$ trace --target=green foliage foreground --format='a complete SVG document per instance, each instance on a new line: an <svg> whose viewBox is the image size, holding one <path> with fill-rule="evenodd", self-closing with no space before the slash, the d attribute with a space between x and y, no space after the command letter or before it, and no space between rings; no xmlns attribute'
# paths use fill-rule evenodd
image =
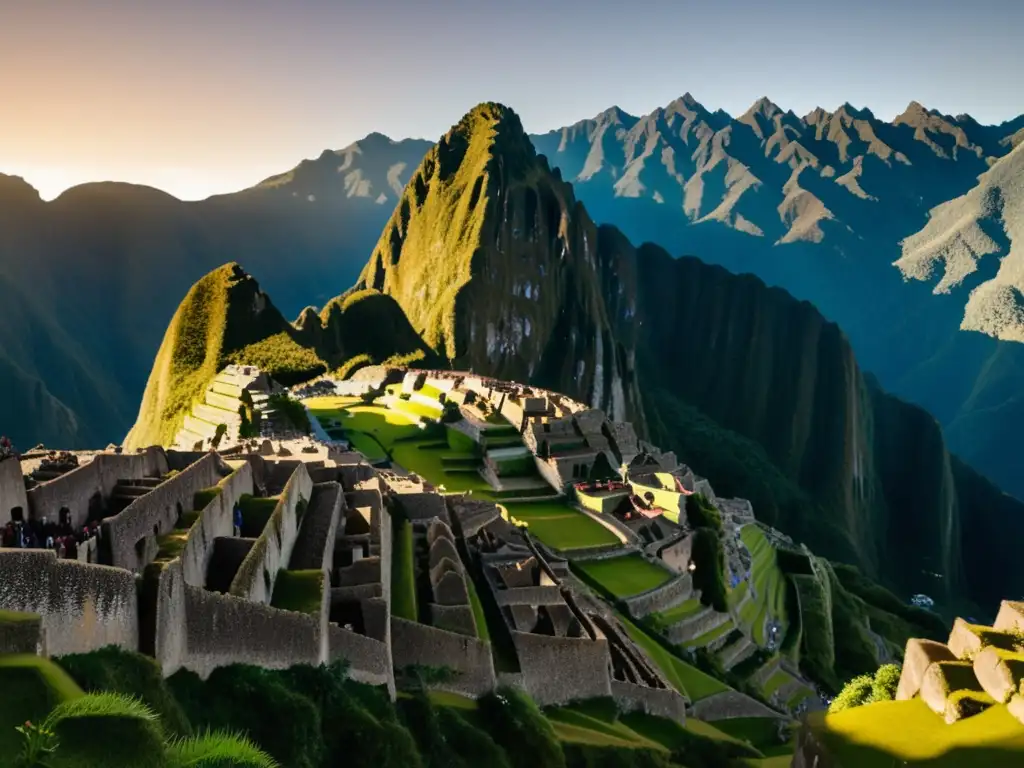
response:
<svg viewBox="0 0 1024 768"><path fill-rule="evenodd" d="M375 768L633 768L738 768L757 750L692 733L673 722L637 713L620 716L613 706L596 714L582 702L576 710L606 721L605 730L632 732L639 744L625 748L621 739L602 738L601 729L570 728L575 737L567 739L552 720L521 692L503 688L475 701L456 696L440 696L420 690L391 701L384 689L351 681L343 664L271 670L242 664L215 669L205 681L185 669L164 680L152 659L109 647L100 651L55 660L85 692L74 691L47 706L48 717L33 709L34 725L25 725L26 716L0 723L12 738L5 741L14 748L30 747L18 768L75 768L147 766L170 768L187 765L202 768L285 766L289 768L333 768L337 766L371 766ZM24 698L18 690L3 692L12 702Z"/></svg>

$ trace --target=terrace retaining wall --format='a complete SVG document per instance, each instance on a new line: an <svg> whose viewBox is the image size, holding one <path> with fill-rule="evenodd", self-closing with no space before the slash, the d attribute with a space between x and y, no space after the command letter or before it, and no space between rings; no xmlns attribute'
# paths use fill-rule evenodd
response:
<svg viewBox="0 0 1024 768"><path fill-rule="evenodd" d="M30 550L0 549L0 609L33 613L41 617L47 652L54 655L89 652L111 644L133 651L138 649L138 604L134 576L128 571L106 566L80 563L73 560L58 560L53 550Z"/></svg>
<svg viewBox="0 0 1024 768"><path fill-rule="evenodd" d="M687 572L677 576L661 586L624 600L630 614L637 618L665 610L689 598L693 591L692 578Z"/></svg>
<svg viewBox="0 0 1024 768"><path fill-rule="evenodd" d="M328 662L343 660L349 662L349 675L352 679L372 685L386 685L392 700L395 695L395 684L391 657L386 643L345 629L332 623L328 628L329 649Z"/></svg>
<svg viewBox="0 0 1024 768"><path fill-rule="evenodd" d="M612 680L611 685L612 695L623 710L628 711L642 711L649 714L668 718L680 723L685 722L685 713L686 701L679 693L672 689L667 688L663 689L647 687L624 681Z"/></svg>

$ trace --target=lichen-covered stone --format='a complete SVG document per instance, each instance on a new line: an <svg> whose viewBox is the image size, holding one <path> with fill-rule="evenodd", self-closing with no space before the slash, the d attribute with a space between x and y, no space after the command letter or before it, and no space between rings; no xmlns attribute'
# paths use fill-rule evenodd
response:
<svg viewBox="0 0 1024 768"><path fill-rule="evenodd" d="M901 700L913 698L920 690L922 681L926 671L931 664L942 661L953 661L957 659L947 646L935 641L924 639L911 638L906 645L901 675L895 698Z"/></svg>
<svg viewBox="0 0 1024 768"><path fill-rule="evenodd" d="M995 702L987 693L970 690L958 690L951 693L947 700L944 715L944 719L947 724L952 724L958 721L980 713L992 706Z"/></svg>
<svg viewBox="0 0 1024 768"><path fill-rule="evenodd" d="M993 624L993 629L1006 632L1024 632L1024 602L1010 601L1004 600L1001 604L1000 609Z"/></svg>
<svg viewBox="0 0 1024 768"><path fill-rule="evenodd" d="M974 656L973 665L975 675L987 694L1000 703L1007 703L1012 696L1019 693L1021 689L1021 682L1024 677L1024 654L1003 650L990 646L983 649Z"/></svg>
<svg viewBox="0 0 1024 768"><path fill-rule="evenodd" d="M983 689L974 674L972 663L968 661L947 661L932 663L925 672L920 689L920 697L935 713L945 716L947 705L952 694L959 691L972 691L983 694Z"/></svg>

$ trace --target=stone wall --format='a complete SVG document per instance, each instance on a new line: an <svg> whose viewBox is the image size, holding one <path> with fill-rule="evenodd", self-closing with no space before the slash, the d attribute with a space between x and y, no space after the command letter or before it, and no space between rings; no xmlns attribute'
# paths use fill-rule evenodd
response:
<svg viewBox="0 0 1024 768"><path fill-rule="evenodd" d="M217 484L220 490L200 512L200 516L189 531L187 540L180 556L185 582L191 586L204 587L206 580L206 572L213 552L214 540L219 537L230 537L234 535L233 511L236 502L244 495L253 493L253 462L263 460L254 456Z"/></svg>
<svg viewBox="0 0 1024 768"><path fill-rule="evenodd" d="M28 520L29 508L23 474L20 461L16 458L11 458L4 460L0 460L0 529L12 519L12 511L19 507L24 518Z"/></svg>
<svg viewBox="0 0 1024 768"><path fill-rule="evenodd" d="M676 690L669 688L652 688L614 679L611 683L612 695L623 711L642 711L648 714L664 717L679 722L685 722L685 700Z"/></svg>
<svg viewBox="0 0 1024 768"><path fill-rule="evenodd" d="M48 654L57 655L88 652L110 644L130 650L138 648L138 605L134 575L121 569L57 559L54 551L0 549L0 609L35 613L41 616Z"/></svg>
<svg viewBox="0 0 1024 768"><path fill-rule="evenodd" d="M611 696L610 658L607 641L602 639L554 637L513 631L512 635L519 660L526 689L540 706L560 704L576 699Z"/></svg>
<svg viewBox="0 0 1024 768"><path fill-rule="evenodd" d="M119 479L137 479L148 476L161 476L169 470L167 455L162 448L152 447L139 454L98 454L88 463L52 480L43 483L26 493L32 518L38 519L45 517L51 520L58 520L61 508L69 509L72 525L78 529L87 522L90 500L98 493L106 502Z"/></svg>
<svg viewBox="0 0 1024 768"><path fill-rule="evenodd" d="M693 536L690 534L673 543L662 548L658 553L662 560L673 570L681 573L688 572L688 568L691 557L693 542Z"/></svg>
<svg viewBox="0 0 1024 768"><path fill-rule="evenodd" d="M263 462L261 458L253 456L218 484L221 492L211 499L189 531L185 545L179 557L173 560L159 572L155 597L154 636L154 656L160 663L165 675L169 675L182 666L187 656L187 623L185 587L205 588L207 567L213 555L216 538L233 536L233 506L243 494L252 493L254 466Z"/></svg>
<svg viewBox="0 0 1024 768"><path fill-rule="evenodd" d="M246 663L274 669L284 669L297 664L318 665L325 662L320 617L273 608L261 602L253 602L235 596L210 592L187 585L184 590L186 612L188 617L184 655L181 666L195 672L205 679L215 667L238 663Z"/></svg>
<svg viewBox="0 0 1024 768"><path fill-rule="evenodd" d="M426 492L422 493L406 493L394 494L392 498L404 515L411 521L427 521L437 517L449 523L448 512L443 498L436 493Z"/></svg>
<svg viewBox="0 0 1024 768"><path fill-rule="evenodd" d="M108 546L112 565L134 571L140 570L155 558L158 547L156 537L172 530L181 513L192 511L196 492L217 485L226 466L217 454L212 452L134 501L119 514L106 518L102 524L102 535Z"/></svg>
<svg viewBox="0 0 1024 768"><path fill-rule="evenodd" d="M458 674L452 682L432 686L474 697L482 695L494 688L495 677L490 645L481 640L392 616L391 621L391 645L394 668L399 670L409 665L448 666Z"/></svg>
<svg viewBox="0 0 1024 768"><path fill-rule="evenodd" d="M328 661L346 660L349 664L349 675L352 679L372 685L386 685L390 694L394 699L395 687L391 657L386 643L345 629L331 623L328 628L329 651Z"/></svg>
<svg viewBox="0 0 1024 768"><path fill-rule="evenodd" d="M666 583L652 590L629 598L624 601L631 616L638 618L657 612L662 611L687 599L692 595L693 588L691 575L687 572L677 576Z"/></svg>
<svg viewBox="0 0 1024 768"><path fill-rule="evenodd" d="M299 524L298 507L300 501L307 501L311 498L313 483L302 463L298 463L279 497L279 501L266 526L240 567L231 585L230 594L248 600L263 603L270 601L278 571L287 567L297 536Z"/></svg>

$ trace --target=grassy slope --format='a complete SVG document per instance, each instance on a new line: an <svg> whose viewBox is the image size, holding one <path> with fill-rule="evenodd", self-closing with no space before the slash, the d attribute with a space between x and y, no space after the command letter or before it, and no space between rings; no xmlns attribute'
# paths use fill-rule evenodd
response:
<svg viewBox="0 0 1024 768"><path fill-rule="evenodd" d="M890 768L895 760L926 762L935 768L958 768L962 766L984 766L988 768L1007 768L1024 764L1024 727L1002 707L997 707L949 726L919 699L879 703L853 708L840 713L813 717L812 726L842 765L855 765L859 768Z"/></svg>
<svg viewBox="0 0 1024 768"><path fill-rule="evenodd" d="M575 565L617 597L625 598L645 592L660 586L670 580L673 574L666 569L650 563L639 555L626 555L626 556L602 560L580 562Z"/></svg>

